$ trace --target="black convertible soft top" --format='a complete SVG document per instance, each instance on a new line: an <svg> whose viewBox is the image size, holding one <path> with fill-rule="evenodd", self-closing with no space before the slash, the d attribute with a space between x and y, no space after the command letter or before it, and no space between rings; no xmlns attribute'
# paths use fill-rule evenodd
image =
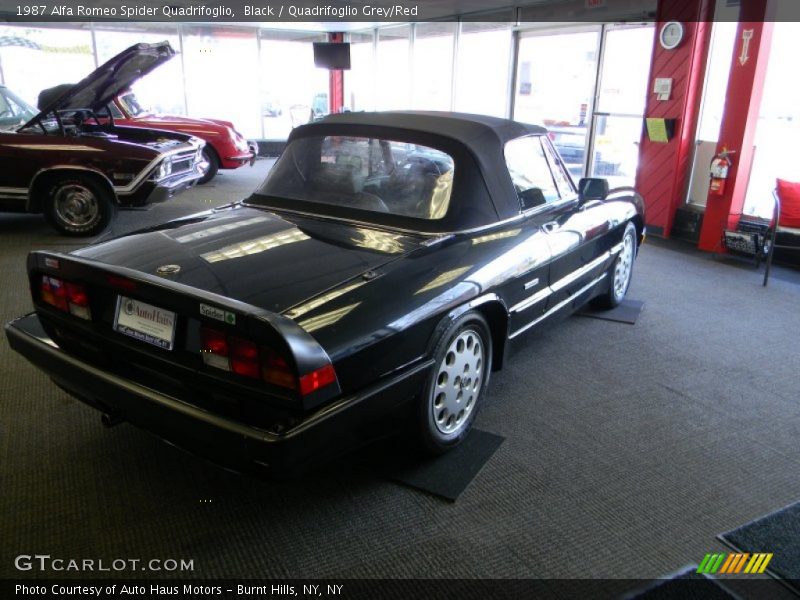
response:
<svg viewBox="0 0 800 600"><path fill-rule="evenodd" d="M486 226L518 215L521 208L504 159L504 145L510 140L524 136L545 134L547 130L543 127L490 116L448 112L420 111L391 111L387 112L350 112L330 115L319 121L297 127L291 133L289 143L298 138L334 135L379 137L423 144L446 152L452 156L456 163L453 197L447 215L442 219L434 221L376 214L373 219L377 222L386 220L386 225L430 232L454 232Z"/></svg>

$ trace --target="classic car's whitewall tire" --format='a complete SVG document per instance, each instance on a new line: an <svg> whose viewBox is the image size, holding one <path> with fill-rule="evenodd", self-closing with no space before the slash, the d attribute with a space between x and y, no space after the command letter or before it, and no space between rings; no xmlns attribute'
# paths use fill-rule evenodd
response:
<svg viewBox="0 0 800 600"><path fill-rule="evenodd" d="M616 259L609 270L608 275L609 279L608 290L605 294L594 299L592 303L600 308L611 309L617 307L626 296L630 283L637 251L637 231L635 225L629 221L626 227L622 240L622 248Z"/></svg>
<svg viewBox="0 0 800 600"><path fill-rule="evenodd" d="M219 169L219 160L215 151L207 145L203 148L202 155L204 160L208 165L208 166L203 176L198 180L198 184L201 185L210 182L216 175Z"/></svg>
<svg viewBox="0 0 800 600"><path fill-rule="evenodd" d="M468 312L451 323L438 340L433 353L435 362L433 370L420 399L419 424L420 439L424 448L431 453L440 454L458 445L467 436L478 411L481 400L489 383L492 359L492 345L489 327L483 316L476 312Z"/></svg>
<svg viewBox="0 0 800 600"><path fill-rule="evenodd" d="M46 219L59 233L72 236L91 236L99 234L108 226L116 213L116 205L113 199L112 193L91 178L80 175L68 174L52 179L47 187L43 205Z"/></svg>

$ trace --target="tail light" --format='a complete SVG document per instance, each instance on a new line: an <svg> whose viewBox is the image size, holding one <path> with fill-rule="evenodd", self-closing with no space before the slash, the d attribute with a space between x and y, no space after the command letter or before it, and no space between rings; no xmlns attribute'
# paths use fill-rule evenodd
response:
<svg viewBox="0 0 800 600"><path fill-rule="evenodd" d="M91 315L89 305L88 295L85 289L82 285L67 282L65 285L67 298L69 306L69 312L73 315L86 320L91 320Z"/></svg>
<svg viewBox="0 0 800 600"><path fill-rule="evenodd" d="M44 275L46 276L42 276L40 287L40 297L42 301L64 312L68 312L74 316L78 317L85 320L91 320L91 312L89 306L89 300L87 292L83 285L70 282L66 282L60 279Z"/></svg>
<svg viewBox="0 0 800 600"><path fill-rule="evenodd" d="M305 375L300 378L300 390L302 395L307 395L321 388L336 382L336 375L332 365L329 364Z"/></svg>
<svg viewBox="0 0 800 600"><path fill-rule="evenodd" d="M332 365L328 364L299 378L285 358L273 350L244 339L226 336L223 332L207 327L201 327L201 335L203 360L206 365L252 379L259 379L267 383L290 390L299 390L302 395L307 395L336 382L336 374Z"/></svg>
<svg viewBox="0 0 800 600"><path fill-rule="evenodd" d="M230 338L230 366L232 371L243 376L256 379L260 378L260 372L259 351L256 344L248 341L237 338Z"/></svg>
<svg viewBox="0 0 800 600"><path fill-rule="evenodd" d="M293 390L297 388L297 380L292 370L284 358L274 351L263 347L262 352L262 377L264 381L282 387Z"/></svg>
<svg viewBox="0 0 800 600"><path fill-rule="evenodd" d="M201 329L202 355L205 364L216 368L228 371L230 370L230 365L228 357L228 345L226 336L223 333L213 329L204 327Z"/></svg>

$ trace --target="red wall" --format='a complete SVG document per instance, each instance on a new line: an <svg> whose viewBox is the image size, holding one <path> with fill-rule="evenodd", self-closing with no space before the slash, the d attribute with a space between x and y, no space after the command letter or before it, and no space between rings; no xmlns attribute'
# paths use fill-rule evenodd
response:
<svg viewBox="0 0 800 600"><path fill-rule="evenodd" d="M712 24L713 4L712 0L660 0L657 18L655 41L652 57L645 117L676 118L675 135L667 144L650 142L645 131L641 139L636 185L637 190L643 195L646 206L646 219L649 232L668 237L677 207L683 200L688 186L696 127L704 80L706 60ZM686 32L683 43L675 50L664 50L657 40L663 23L676 19L684 24ZM656 78L673 78L671 100L659 101L652 91Z"/></svg>

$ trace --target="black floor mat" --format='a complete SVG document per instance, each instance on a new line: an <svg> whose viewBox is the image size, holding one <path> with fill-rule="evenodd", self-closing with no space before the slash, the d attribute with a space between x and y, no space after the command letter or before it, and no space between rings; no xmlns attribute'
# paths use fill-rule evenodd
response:
<svg viewBox="0 0 800 600"><path fill-rule="evenodd" d="M737 600L739 597L729 591L712 578L705 575L696 573L697 565L693 565L663 580L659 580L646 588L626 596L626 600Z"/></svg>
<svg viewBox="0 0 800 600"><path fill-rule="evenodd" d="M372 448L369 457L362 464L379 476L420 490L454 502L469 485L503 442L506 438L474 428L459 447L441 456L435 457L425 455L406 444L387 443Z"/></svg>
<svg viewBox="0 0 800 600"><path fill-rule="evenodd" d="M616 308L609 310L604 310L596 309L590 306L585 307L577 313L580 316L630 324L634 325L644 306L644 302L636 300L624 300Z"/></svg>
<svg viewBox="0 0 800 600"><path fill-rule="evenodd" d="M719 535L719 539L740 552L755 553L773 553L765 571L791 588L795 593L800 594L800 501L750 522L736 529Z"/></svg>

